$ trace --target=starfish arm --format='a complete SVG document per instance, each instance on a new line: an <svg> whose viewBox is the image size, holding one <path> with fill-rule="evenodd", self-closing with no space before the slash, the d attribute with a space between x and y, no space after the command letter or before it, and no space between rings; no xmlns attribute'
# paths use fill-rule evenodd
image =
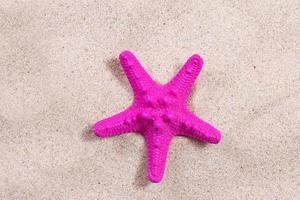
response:
<svg viewBox="0 0 300 200"><path fill-rule="evenodd" d="M175 77L168 82L167 85L169 87L183 99L186 101L191 91L196 79L198 76L202 68L203 64L203 60L198 54L194 54L194 55L190 57L179 71L175 76Z"/></svg>
<svg viewBox="0 0 300 200"><path fill-rule="evenodd" d="M166 164L167 156L169 148L170 143L173 136L172 135L161 131L168 131L166 130L157 130L159 131L152 130L152 131L145 133L145 138L147 146L148 168L148 179L152 182L157 183L161 181L163 177Z"/></svg>
<svg viewBox="0 0 300 200"><path fill-rule="evenodd" d="M150 87L156 83L154 81L144 69L136 57L129 51L124 51L119 55L120 62L133 90L135 96L136 95L145 92L148 88L152 88Z"/></svg>
<svg viewBox="0 0 300 200"><path fill-rule="evenodd" d="M95 123L93 127L93 131L97 136L102 137L107 137L119 135L126 133L132 132L136 132L137 128L134 122L136 113L135 108L134 110L132 106L124 111L114 115L111 117L102 120Z"/></svg>
<svg viewBox="0 0 300 200"><path fill-rule="evenodd" d="M212 143L213 144L218 144L221 139L221 134L219 130L218 130L208 123L199 118L191 112L187 111L184 115L183 120L182 118L179 127L180 133L177 135L181 135L190 137L198 140L204 142Z"/></svg>

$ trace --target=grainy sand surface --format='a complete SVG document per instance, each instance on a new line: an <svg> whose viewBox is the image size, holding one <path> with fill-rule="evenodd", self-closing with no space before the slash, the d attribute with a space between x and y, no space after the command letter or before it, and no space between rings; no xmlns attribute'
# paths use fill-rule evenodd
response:
<svg viewBox="0 0 300 200"><path fill-rule="evenodd" d="M96 1L13 1L1 0L0 8L0 199L165 199L300 199L300 22L300 8L298 0L204 1ZM130 86L117 61L118 53L126 48L134 52L151 75L160 83L165 83L171 78L190 55L197 52L203 56L205 64L190 99L190 107L192 111L222 131L223 139L219 145L205 145L183 137L176 137L171 146L164 181L160 184L151 184L146 178L146 153L143 137L137 134L129 134L107 139L95 138L90 131L90 126L95 122L122 110L131 104L133 98Z"/></svg>

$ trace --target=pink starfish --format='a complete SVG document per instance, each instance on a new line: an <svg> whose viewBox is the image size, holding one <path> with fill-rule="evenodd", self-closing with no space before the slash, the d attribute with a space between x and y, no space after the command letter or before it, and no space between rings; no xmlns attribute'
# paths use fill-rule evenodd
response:
<svg viewBox="0 0 300 200"><path fill-rule="evenodd" d="M203 64L202 58L196 54L190 57L175 77L165 85L161 85L155 82L147 73L134 55L130 51L125 51L120 54L119 59L133 90L134 96L134 100L132 105L124 111L109 118L100 121L95 124L93 128L94 133L100 137L109 137L131 132L140 132L144 137L147 145L148 163L148 176L149 180L156 183L161 181L164 173L167 155L170 143L173 137L177 135L187 136L203 142L207 142L215 144L219 142L221 138L220 132L208 123L200 119L187 109L187 103L188 97L196 79L202 68Z"/></svg>

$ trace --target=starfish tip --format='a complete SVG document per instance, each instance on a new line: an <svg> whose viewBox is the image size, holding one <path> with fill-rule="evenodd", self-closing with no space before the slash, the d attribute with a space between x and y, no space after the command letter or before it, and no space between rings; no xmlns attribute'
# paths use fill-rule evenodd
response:
<svg viewBox="0 0 300 200"><path fill-rule="evenodd" d="M103 131L101 131L101 130L97 124L97 123L93 126L92 130L95 135L99 137L105 137L105 135Z"/></svg>
<svg viewBox="0 0 300 200"><path fill-rule="evenodd" d="M204 62L202 58L199 54L194 54L189 58L191 59L193 64L195 65L199 65L201 68Z"/></svg>
<svg viewBox="0 0 300 200"><path fill-rule="evenodd" d="M148 175L148 179L153 183L160 183L162 180L162 176L158 176L154 174L150 173Z"/></svg>
<svg viewBox="0 0 300 200"><path fill-rule="evenodd" d="M221 134L219 131L217 132L209 139L212 144L218 144L220 142L221 138Z"/></svg>
<svg viewBox="0 0 300 200"><path fill-rule="evenodd" d="M126 50L122 52L121 52L119 56L119 58L121 62L121 63L125 63L129 59L132 57L133 57L133 53L127 50Z"/></svg>

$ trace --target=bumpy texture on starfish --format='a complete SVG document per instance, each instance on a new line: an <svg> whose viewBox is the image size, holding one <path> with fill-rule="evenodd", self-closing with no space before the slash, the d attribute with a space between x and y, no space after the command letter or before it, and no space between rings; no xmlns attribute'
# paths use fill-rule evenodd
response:
<svg viewBox="0 0 300 200"><path fill-rule="evenodd" d="M100 121L95 124L93 128L94 133L100 137L109 137L131 132L137 132L142 134L146 140L148 159L148 177L150 181L156 183L161 181L164 173L167 155L170 143L174 136L179 135L190 137L203 142L207 142L215 144L219 142L221 138L220 132L208 123L200 119L187 109L187 103L188 97L196 79L202 68L203 64L202 58L196 54L190 57L174 78L165 85L160 85L153 80L143 68L135 56L130 51L125 51L120 54L119 59L132 88L134 95L134 100L131 106L124 111L109 118Z"/></svg>

